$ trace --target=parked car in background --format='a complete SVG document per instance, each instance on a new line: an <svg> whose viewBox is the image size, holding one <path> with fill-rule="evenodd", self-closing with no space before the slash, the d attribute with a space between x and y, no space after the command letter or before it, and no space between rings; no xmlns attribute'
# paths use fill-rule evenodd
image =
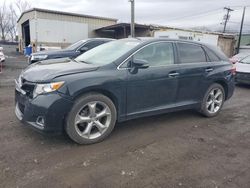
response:
<svg viewBox="0 0 250 188"><path fill-rule="evenodd" d="M15 113L19 120L42 132L61 132L65 130L71 139L80 144L89 144L101 141L111 133L116 123L135 118L160 114L172 111L188 109L196 109L205 116L210 117L216 116L221 110L225 100L229 99L234 93L234 69L226 56L215 48L195 42L165 39L135 39L131 38L113 41L99 46L71 60L63 59L42 61L30 66L24 70L16 81L15 98Z"/></svg>
<svg viewBox="0 0 250 188"><path fill-rule="evenodd" d="M0 47L0 62L4 62L5 60L5 56L3 52L3 47Z"/></svg>
<svg viewBox="0 0 250 188"><path fill-rule="evenodd" d="M235 62L236 72L236 76L235 80L237 84L238 83L250 84L250 54L246 54L243 56L241 56L241 58L237 60L236 64Z"/></svg>
<svg viewBox="0 0 250 188"><path fill-rule="evenodd" d="M29 64L35 63L35 62L44 60L62 58L66 58L66 57L70 58L74 58L91 49L95 47L110 41L114 40L115 39L101 38L89 38L91 39L81 40L71 45L64 49L60 50L42 51L34 53L33 52L29 58Z"/></svg>
<svg viewBox="0 0 250 188"><path fill-rule="evenodd" d="M250 55L250 53L244 52L240 53L239 53L230 58L230 62L233 64L235 64L241 60L242 59L249 55Z"/></svg>

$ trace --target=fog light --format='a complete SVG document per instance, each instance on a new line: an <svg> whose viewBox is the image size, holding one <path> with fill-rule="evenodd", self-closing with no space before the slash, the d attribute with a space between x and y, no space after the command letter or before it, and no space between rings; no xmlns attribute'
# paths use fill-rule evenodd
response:
<svg viewBox="0 0 250 188"><path fill-rule="evenodd" d="M36 121L36 124L42 127L44 127L45 122L44 117L40 116L39 115Z"/></svg>

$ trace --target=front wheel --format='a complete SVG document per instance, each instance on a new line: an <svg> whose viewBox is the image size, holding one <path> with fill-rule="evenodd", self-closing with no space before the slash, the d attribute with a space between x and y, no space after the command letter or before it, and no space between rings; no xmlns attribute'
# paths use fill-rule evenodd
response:
<svg viewBox="0 0 250 188"><path fill-rule="evenodd" d="M210 86L207 91L203 98L202 105L201 103L201 108L200 112L205 116L209 117L213 117L217 115L221 110L224 103L225 97L225 92L223 87L219 84L217 84L215 83Z"/></svg>
<svg viewBox="0 0 250 188"><path fill-rule="evenodd" d="M109 135L112 131L115 125L116 121L116 110L115 106L111 100L107 97L103 95L96 93L90 93L79 98L75 103L67 118L66 125L66 131L70 138L76 142L80 144L89 144L96 143L101 141Z"/></svg>

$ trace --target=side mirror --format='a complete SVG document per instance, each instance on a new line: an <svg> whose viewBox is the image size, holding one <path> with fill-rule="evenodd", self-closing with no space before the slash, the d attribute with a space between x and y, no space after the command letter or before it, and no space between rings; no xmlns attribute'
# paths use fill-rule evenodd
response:
<svg viewBox="0 0 250 188"><path fill-rule="evenodd" d="M148 61L140 59L133 59L132 62L132 67L139 69L144 69L149 67L149 65Z"/></svg>
<svg viewBox="0 0 250 188"><path fill-rule="evenodd" d="M88 47L85 46L81 48L80 49L79 51L83 53L84 52L88 51Z"/></svg>

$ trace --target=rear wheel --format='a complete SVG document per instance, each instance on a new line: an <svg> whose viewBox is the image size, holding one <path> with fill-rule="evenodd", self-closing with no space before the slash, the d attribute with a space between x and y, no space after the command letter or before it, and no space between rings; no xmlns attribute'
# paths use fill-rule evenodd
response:
<svg viewBox="0 0 250 188"><path fill-rule="evenodd" d="M201 110L200 110L202 114L208 117L212 117L217 115L221 110L223 106L225 98L225 92L223 87L219 84L212 84L208 89L205 95L204 96L201 106Z"/></svg>
<svg viewBox="0 0 250 188"><path fill-rule="evenodd" d="M90 144L102 141L105 138L111 133L115 125L116 121L116 109L112 101L107 97L103 95L95 93L90 93L79 98L75 103L73 107L68 116L66 124L66 131L70 138L76 142L80 144Z"/></svg>

